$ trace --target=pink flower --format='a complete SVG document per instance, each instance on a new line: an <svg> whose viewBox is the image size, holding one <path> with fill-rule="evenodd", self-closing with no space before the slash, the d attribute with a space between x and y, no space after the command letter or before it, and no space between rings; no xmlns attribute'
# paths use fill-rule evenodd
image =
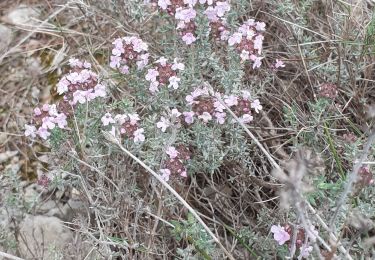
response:
<svg viewBox="0 0 375 260"><path fill-rule="evenodd" d="M140 55L140 60L139 60L136 62L138 69L142 69L148 64L149 58L149 54L148 53Z"/></svg>
<svg viewBox="0 0 375 260"><path fill-rule="evenodd" d="M308 258L310 254L313 250L313 247L311 246L303 245L300 250L300 256L303 258Z"/></svg>
<svg viewBox="0 0 375 260"><path fill-rule="evenodd" d="M274 239L277 241L279 245L283 245L286 241L290 240L290 235L285 231L284 227L282 227L279 225L274 225L271 227L271 231L274 235Z"/></svg>
<svg viewBox="0 0 375 260"><path fill-rule="evenodd" d="M226 113L215 112L217 113L215 113L216 121L216 122L220 124L224 124L226 115Z"/></svg>
<svg viewBox="0 0 375 260"><path fill-rule="evenodd" d="M253 120L253 116L249 114L244 114L240 119L239 117L240 122L244 123L245 124L249 123Z"/></svg>
<svg viewBox="0 0 375 260"><path fill-rule="evenodd" d="M162 173L161 177L164 181L168 182L166 181L169 181L169 178L171 173L169 169L160 169L161 174Z"/></svg>
<svg viewBox="0 0 375 260"><path fill-rule="evenodd" d="M159 82L157 81L152 81L150 84L150 85L149 89L151 93L154 93L159 91L158 86L159 86Z"/></svg>
<svg viewBox="0 0 375 260"><path fill-rule="evenodd" d="M138 121L140 120L139 115L135 113L136 114L128 114L130 120L130 124L133 125L137 124L137 120Z"/></svg>
<svg viewBox="0 0 375 260"><path fill-rule="evenodd" d="M140 128L138 129L134 132L134 142L136 143L140 142L144 142L145 138L144 134L143 136L144 130L143 128Z"/></svg>
<svg viewBox="0 0 375 260"><path fill-rule="evenodd" d="M53 117L49 117L47 116L43 118L42 121L42 128L49 129L54 129L55 127L54 119Z"/></svg>
<svg viewBox="0 0 375 260"><path fill-rule="evenodd" d="M203 112L202 115L200 115L197 117L201 119L206 123L211 120L212 120L212 118L211 114L207 112Z"/></svg>
<svg viewBox="0 0 375 260"><path fill-rule="evenodd" d="M180 174L181 177L185 177L186 179L187 175L186 169L184 172L183 170Z"/></svg>
<svg viewBox="0 0 375 260"><path fill-rule="evenodd" d="M67 126L67 116L63 113L59 113L53 120L58 126L58 127L63 129L64 128Z"/></svg>
<svg viewBox="0 0 375 260"><path fill-rule="evenodd" d="M225 108L220 101L216 100L214 103L215 111L222 112L223 112Z"/></svg>
<svg viewBox="0 0 375 260"><path fill-rule="evenodd" d="M115 48L123 48L123 40L120 38L115 39L112 43L114 46L115 44Z"/></svg>
<svg viewBox="0 0 375 260"><path fill-rule="evenodd" d="M169 83L168 88L172 87L172 88L176 90L177 88L178 90L180 80L181 79L175 76L173 76L169 78Z"/></svg>
<svg viewBox="0 0 375 260"><path fill-rule="evenodd" d="M256 57L256 58L253 64L253 69L258 68L261 66L262 62L260 61L264 58L262 57Z"/></svg>
<svg viewBox="0 0 375 260"><path fill-rule="evenodd" d="M48 112L50 108L50 105L48 104L43 104L42 109L44 112Z"/></svg>
<svg viewBox="0 0 375 260"><path fill-rule="evenodd" d="M233 46L233 45L241 43L242 39L242 34L237 32L235 33L231 36L229 37L228 42L229 46Z"/></svg>
<svg viewBox="0 0 375 260"><path fill-rule="evenodd" d="M41 115L42 113L40 109L41 108L36 107L34 110L34 115L37 116Z"/></svg>
<svg viewBox="0 0 375 260"><path fill-rule="evenodd" d="M181 114L178 110L179 109L174 108L173 110L172 108L171 115L174 116L176 118L177 118L182 115Z"/></svg>
<svg viewBox="0 0 375 260"><path fill-rule="evenodd" d="M110 59L110 67L113 68L119 68L120 66L121 57L113 56L111 56Z"/></svg>
<svg viewBox="0 0 375 260"><path fill-rule="evenodd" d="M59 95L61 95L66 92L68 91L68 87L70 84L70 82L64 77L61 79L60 80L57 85L57 91Z"/></svg>
<svg viewBox="0 0 375 260"><path fill-rule="evenodd" d="M276 59L276 61L274 65L275 68L278 69L276 68L281 68L285 67L285 66L284 62L278 59Z"/></svg>
<svg viewBox="0 0 375 260"><path fill-rule="evenodd" d="M211 6L209 6L204 12L204 13L207 17L209 21L214 21L212 22L218 21L218 19L216 9Z"/></svg>
<svg viewBox="0 0 375 260"><path fill-rule="evenodd" d="M83 65L81 61L75 58L70 58L69 61L68 60L70 66L73 67L82 67Z"/></svg>
<svg viewBox="0 0 375 260"><path fill-rule="evenodd" d="M258 50L258 54L260 55L262 50L263 42L264 37L261 35L259 35L255 37L254 44L254 49L257 49Z"/></svg>
<svg viewBox="0 0 375 260"><path fill-rule="evenodd" d="M160 64L160 65L164 67L165 66L166 66L168 59L167 59L164 57L160 57L156 62Z"/></svg>
<svg viewBox="0 0 375 260"><path fill-rule="evenodd" d="M49 130L43 127L41 127L37 130L36 134L38 134L42 139L46 140L50 135L51 134L47 131Z"/></svg>
<svg viewBox="0 0 375 260"><path fill-rule="evenodd" d="M238 98L236 96L232 95L228 96L224 101L227 105L229 107L234 106L238 104Z"/></svg>
<svg viewBox="0 0 375 260"><path fill-rule="evenodd" d="M228 12L230 9L230 4L227 2L216 2L216 4L215 9L218 17L220 17L224 16L225 12Z"/></svg>
<svg viewBox="0 0 375 260"><path fill-rule="evenodd" d="M190 6L195 6L198 0L184 0L184 4L186 4Z"/></svg>
<svg viewBox="0 0 375 260"><path fill-rule="evenodd" d="M166 10L169 4L170 6L171 4L170 0L158 0L158 5L161 9Z"/></svg>
<svg viewBox="0 0 375 260"><path fill-rule="evenodd" d="M251 93L249 91L245 90L243 91L242 92L242 96L245 100L249 100L251 97Z"/></svg>
<svg viewBox="0 0 375 260"><path fill-rule="evenodd" d="M133 50L139 53L143 51L147 51L148 49L148 45L140 39L136 37L132 37L132 40L131 41L133 46Z"/></svg>
<svg viewBox="0 0 375 260"><path fill-rule="evenodd" d="M164 117L161 117L160 121L158 122L157 123L157 128L160 128L162 132L165 132L166 130L170 125L170 121Z"/></svg>
<svg viewBox="0 0 375 260"><path fill-rule="evenodd" d="M129 67L127 65L123 65L120 69L120 73L124 74L128 74L129 72Z"/></svg>
<svg viewBox="0 0 375 260"><path fill-rule="evenodd" d="M188 124L192 124L194 121L194 117L195 113L192 111L188 112L183 112L183 114L185 118L185 122Z"/></svg>
<svg viewBox="0 0 375 260"><path fill-rule="evenodd" d="M169 156L172 160L173 159L177 157L179 153L175 148L176 147L171 147L173 146L169 147L168 147L166 151L166 152Z"/></svg>
<svg viewBox="0 0 375 260"><path fill-rule="evenodd" d="M176 57L174 60L174 62L171 68L173 69L171 70L184 70L185 66L183 63L179 63Z"/></svg>
<svg viewBox="0 0 375 260"><path fill-rule="evenodd" d="M48 113L50 116L54 116L58 115L57 108L56 104L51 104L53 105L50 105Z"/></svg>
<svg viewBox="0 0 375 260"><path fill-rule="evenodd" d="M195 18L196 16L196 11L192 8L188 8L182 9L184 8L178 8L177 10L176 8L175 18L179 20L181 20L185 22L189 22Z"/></svg>
<svg viewBox="0 0 375 260"><path fill-rule="evenodd" d="M156 77L159 76L159 72L155 69L148 69L148 71L145 77L146 80L148 81L152 81L152 82L156 81Z"/></svg>
<svg viewBox="0 0 375 260"><path fill-rule="evenodd" d="M36 136L36 127L32 125L27 125L26 123L25 127L25 131L24 133L26 137L30 136L31 138L35 138Z"/></svg>
<svg viewBox="0 0 375 260"><path fill-rule="evenodd" d="M73 104L76 104L77 102L81 104L82 104L86 102L86 92L81 90L78 90L73 93Z"/></svg>
<svg viewBox="0 0 375 260"><path fill-rule="evenodd" d="M251 108L252 108L257 112L255 113L259 113L260 110L262 110L262 105L261 107L259 99L254 100L251 104Z"/></svg>
<svg viewBox="0 0 375 260"><path fill-rule="evenodd" d="M112 55L120 57L122 53L126 52L125 51L123 47L117 48L116 46L113 50L112 48Z"/></svg>
<svg viewBox="0 0 375 260"><path fill-rule="evenodd" d="M106 87L101 84L97 84L94 89L95 93L95 96L98 97L105 97L106 95Z"/></svg>
<svg viewBox="0 0 375 260"><path fill-rule="evenodd" d="M186 33L182 38L182 39L185 43L185 44L189 45L196 41L196 38L192 33L188 32L190 33Z"/></svg>
<svg viewBox="0 0 375 260"><path fill-rule="evenodd" d="M266 24L263 22L256 22L256 30L259 31L264 31L265 29Z"/></svg>
<svg viewBox="0 0 375 260"><path fill-rule="evenodd" d="M248 51L244 50L243 49L240 55L241 60L244 61L249 60L250 54Z"/></svg>
<svg viewBox="0 0 375 260"><path fill-rule="evenodd" d="M106 113L101 119L102 122L104 126L108 126L107 125L115 123L115 120L113 119L111 114L110 113Z"/></svg>

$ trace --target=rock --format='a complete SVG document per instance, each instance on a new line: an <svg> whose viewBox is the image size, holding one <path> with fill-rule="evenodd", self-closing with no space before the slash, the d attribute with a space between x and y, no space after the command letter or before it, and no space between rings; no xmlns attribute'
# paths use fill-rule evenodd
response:
<svg viewBox="0 0 375 260"><path fill-rule="evenodd" d="M8 47L12 40L12 30L5 26L0 24L0 36L1 34L0 41L0 53L2 53L6 51Z"/></svg>
<svg viewBox="0 0 375 260"><path fill-rule="evenodd" d="M10 11L6 16L4 20L15 25L22 25L31 26L39 24L40 23L36 21L36 18L40 15L39 10L36 9L25 5L19 5L19 6Z"/></svg>
<svg viewBox="0 0 375 260"><path fill-rule="evenodd" d="M27 215L20 225L20 233L18 238L19 244L19 249L22 256L27 259L55 259L54 256L62 254L73 240L73 233L68 228L64 227L62 222L57 217L40 216L42 215L36 216Z"/></svg>

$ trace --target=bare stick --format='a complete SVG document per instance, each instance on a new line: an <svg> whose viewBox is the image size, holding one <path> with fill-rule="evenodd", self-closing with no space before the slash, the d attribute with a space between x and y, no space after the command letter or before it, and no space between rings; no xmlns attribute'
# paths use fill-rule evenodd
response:
<svg viewBox="0 0 375 260"><path fill-rule="evenodd" d="M0 256L6 258L4 259L19 260L26 260L24 259L19 257L3 252L0 251Z"/></svg>

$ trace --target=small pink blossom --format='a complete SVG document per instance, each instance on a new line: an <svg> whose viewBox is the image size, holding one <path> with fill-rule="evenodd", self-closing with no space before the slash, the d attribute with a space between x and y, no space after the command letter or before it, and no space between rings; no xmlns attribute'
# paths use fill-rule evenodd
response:
<svg viewBox="0 0 375 260"><path fill-rule="evenodd" d="M140 128L138 129L134 132L134 142L136 143L140 142L144 142L145 138L144 134L143 136L144 130L143 128Z"/></svg>
<svg viewBox="0 0 375 260"><path fill-rule="evenodd" d="M70 58L68 62L71 67L82 67L83 65L81 61L75 58Z"/></svg>
<svg viewBox="0 0 375 260"><path fill-rule="evenodd" d="M180 80L181 79L175 76L173 76L169 78L169 83L168 88L172 87L172 88L176 90L177 88L178 90Z"/></svg>
<svg viewBox="0 0 375 260"><path fill-rule="evenodd" d="M26 137L30 136L31 138L35 138L36 136L36 131L37 131L35 126L31 125L27 125L26 123L25 127L25 131L24 133Z"/></svg>
<svg viewBox="0 0 375 260"><path fill-rule="evenodd" d="M262 105L261 107L259 99L255 99L251 104L251 108L252 108L257 112L255 113L259 113L260 110L262 110Z"/></svg>
<svg viewBox="0 0 375 260"><path fill-rule="evenodd" d="M284 227L282 227L279 225L274 225L271 227L271 231L274 235L274 239L278 242L279 245L283 245L286 241L290 240L290 236L288 232L286 232Z"/></svg>
<svg viewBox="0 0 375 260"><path fill-rule="evenodd" d="M215 9L218 17L220 17L224 16L224 14L230 10L230 4L228 2L224 1L225 2L216 2L216 4Z"/></svg>
<svg viewBox="0 0 375 260"><path fill-rule="evenodd" d="M262 62L260 61L264 58L262 57L257 57L254 62L253 65L253 69L258 68L261 66Z"/></svg>
<svg viewBox="0 0 375 260"><path fill-rule="evenodd" d="M59 113L53 120L53 122L57 124L59 128L63 128L62 129L66 127L67 125L67 116L63 113Z"/></svg>
<svg viewBox="0 0 375 260"><path fill-rule="evenodd" d="M244 90L243 89L242 94L243 99L248 100L251 98L251 94L250 91L246 90Z"/></svg>
<svg viewBox="0 0 375 260"><path fill-rule="evenodd" d="M104 126L109 126L107 125L115 123L115 120L113 119L111 114L110 113L106 113L101 119L102 122Z"/></svg>
<svg viewBox="0 0 375 260"><path fill-rule="evenodd" d="M174 116L176 118L177 118L182 115L181 114L178 110L179 109L174 108L173 110L172 108L171 115Z"/></svg>
<svg viewBox="0 0 375 260"><path fill-rule="evenodd" d="M137 120L138 121L140 120L139 115L135 113L136 114L128 114L130 120L130 124L133 125L137 124Z"/></svg>
<svg viewBox="0 0 375 260"><path fill-rule="evenodd" d="M242 34L240 33L236 33L238 32L235 33L231 36L229 37L228 42L229 46L233 46L233 45L241 43L242 39Z"/></svg>
<svg viewBox="0 0 375 260"><path fill-rule="evenodd" d="M209 6L204 12L204 13L207 17L209 21L215 22L219 20L218 19L217 12L215 8L211 6Z"/></svg>
<svg viewBox="0 0 375 260"><path fill-rule="evenodd" d="M168 59L164 57L160 57L156 62L160 64L160 65L164 67L165 66L166 66Z"/></svg>
<svg viewBox="0 0 375 260"><path fill-rule="evenodd" d="M106 95L106 90L105 86L101 84L97 84L94 89L95 92L95 96L98 97L105 97Z"/></svg>
<svg viewBox="0 0 375 260"><path fill-rule="evenodd" d="M169 169L160 169L161 174L162 173L161 177L164 181L168 182L170 177L171 173Z"/></svg>
<svg viewBox="0 0 375 260"><path fill-rule="evenodd" d="M191 33L189 32L185 34L182 38L182 39L185 43L185 44L189 45L196 41L196 37Z"/></svg>
<svg viewBox="0 0 375 260"><path fill-rule="evenodd" d="M119 68L121 64L120 63L120 62L122 58L120 57L115 56L111 56L110 59L110 67L113 68Z"/></svg>
<svg viewBox="0 0 375 260"><path fill-rule="evenodd" d="M50 136L50 132L47 131L49 130L43 127L41 127L37 130L36 134L40 136L41 138L45 140Z"/></svg>
<svg viewBox="0 0 375 260"><path fill-rule="evenodd" d="M157 81L152 81L150 84L149 91L154 94L154 93L159 91L158 86L159 86L159 82Z"/></svg>
<svg viewBox="0 0 375 260"><path fill-rule="evenodd" d="M187 175L186 169L184 172L183 170L180 174L181 177L185 177L186 179Z"/></svg>
<svg viewBox="0 0 375 260"><path fill-rule="evenodd" d="M256 30L259 31L264 31L265 29L266 24L263 22L256 22Z"/></svg>
<svg viewBox="0 0 375 260"><path fill-rule="evenodd" d="M158 122L157 123L157 128L160 128L162 132L165 132L166 130L170 125L170 121L164 117L161 117L160 121Z"/></svg>
<svg viewBox="0 0 375 260"><path fill-rule="evenodd" d="M248 57L250 57L250 53L248 51L244 50L243 49L240 55L241 60L244 61L251 59Z"/></svg>
<svg viewBox="0 0 375 260"><path fill-rule="evenodd" d="M149 60L149 54L148 53L140 55L140 60L139 60L136 62L138 69L142 69L148 64Z"/></svg>
<svg viewBox="0 0 375 260"><path fill-rule="evenodd" d="M36 116L40 116L42 113L40 109L41 108L36 107L34 110L34 115Z"/></svg>
<svg viewBox="0 0 375 260"><path fill-rule="evenodd" d="M207 112L203 112L202 115L200 115L197 117L201 119L206 123L211 120L212 120L212 118L211 114Z"/></svg>
<svg viewBox="0 0 375 260"><path fill-rule="evenodd" d="M47 116L43 118L42 121L42 127L46 129L54 129L55 127L54 119L53 117L49 117Z"/></svg>
<svg viewBox="0 0 375 260"><path fill-rule="evenodd" d="M124 48L122 47L118 48L114 47L116 48L112 49L112 55L119 57L121 56L121 54L125 52Z"/></svg>
<svg viewBox="0 0 375 260"><path fill-rule="evenodd" d="M70 82L64 77L61 79L60 80L57 85L57 91L59 95L61 95L66 92L68 91L68 87L70 84Z"/></svg>
<svg viewBox="0 0 375 260"><path fill-rule="evenodd" d="M171 70L184 70L185 66L183 63L179 63L176 57L174 60L174 62L171 68L173 69Z"/></svg>
<svg viewBox="0 0 375 260"><path fill-rule="evenodd" d="M196 16L196 12L193 8L189 7L190 8L180 8L176 9L175 17L177 20L181 20L185 22L189 22L195 18Z"/></svg>
<svg viewBox="0 0 375 260"><path fill-rule="evenodd" d="M176 147L171 146L167 148L166 152L169 156L172 160L173 159L177 157L179 153L175 148Z"/></svg>
<svg viewBox="0 0 375 260"><path fill-rule="evenodd" d="M238 98L236 96L232 95L228 96L227 98L225 98L224 102L226 103L228 107L234 106L238 104Z"/></svg>
<svg viewBox="0 0 375 260"><path fill-rule="evenodd" d="M152 81L152 82L156 81L156 77L159 76L159 72L155 69L149 69L145 77L147 81Z"/></svg>
<svg viewBox="0 0 375 260"><path fill-rule="evenodd" d="M253 121L253 116L249 114L244 114L240 119L239 117L240 122L245 123L243 124L251 123L249 122Z"/></svg>
<svg viewBox="0 0 375 260"><path fill-rule="evenodd" d="M276 59L276 61L274 65L274 69L275 67L276 69L285 67L285 66L284 62L278 59Z"/></svg>
<svg viewBox="0 0 375 260"><path fill-rule="evenodd" d="M129 67L127 65L123 65L120 69L120 73L124 74L128 74L129 72Z"/></svg>
<svg viewBox="0 0 375 260"><path fill-rule="evenodd" d="M313 247L311 246L303 245L300 250L300 256L303 258L308 258L310 254L313 250Z"/></svg>
<svg viewBox="0 0 375 260"><path fill-rule="evenodd" d="M226 115L226 113L215 112L217 113L215 113L216 121L216 122L220 124L224 124Z"/></svg>
<svg viewBox="0 0 375 260"><path fill-rule="evenodd" d="M170 0L158 0L158 5L161 9L166 10L169 4L170 6L171 4Z"/></svg>
<svg viewBox="0 0 375 260"><path fill-rule="evenodd" d="M43 104L42 109L44 112L48 112L50 108L50 105L48 104Z"/></svg>
<svg viewBox="0 0 375 260"><path fill-rule="evenodd" d="M183 112L183 114L185 118L185 122L188 124L192 124L194 121L194 117L195 113L192 111L188 112Z"/></svg>

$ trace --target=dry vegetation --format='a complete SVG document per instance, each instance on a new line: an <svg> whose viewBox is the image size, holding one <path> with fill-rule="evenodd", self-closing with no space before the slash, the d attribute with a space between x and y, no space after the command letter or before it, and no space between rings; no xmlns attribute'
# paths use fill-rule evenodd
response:
<svg viewBox="0 0 375 260"><path fill-rule="evenodd" d="M151 175L144 167L102 136L95 137L73 153L74 144L63 144L56 150L38 141L31 144L23 135L24 126L30 119L34 107L39 103L53 102L59 98L55 89L56 82L66 70L67 59L72 56L88 60L110 83L111 93L108 103L128 97L141 113L146 105L143 101L137 101L130 81L111 77L112 73L108 66L112 40L117 36L138 35L149 44L151 53L158 55L165 53L164 38L169 35L159 30L165 21L153 10L143 10L139 1L126 0L86 1L35 0L13 1L2 0L0 4L0 14L4 25L12 30L12 38L5 50L0 50L0 154L15 150L18 154L0 162L0 203L12 223L0 238L0 251L26 258L17 247L18 225L26 214L36 214L38 205L25 205L23 191L36 180L41 173L60 170L60 178L52 189L39 191L41 200L52 200L63 204L74 196L82 205L63 217L64 224L74 231L74 242L60 255L56 253L56 259L194 259L191 255L199 253L201 259L224 259L229 256L233 259L279 259L283 255L291 255L284 246L284 254L272 238L271 225L285 224L305 226L309 223L316 226L325 245L318 241L314 258L337 259L374 259L375 216L373 205L375 188L351 179L361 168L353 166L357 158L373 167L375 154L372 145L375 96L375 28L374 5L373 1L289 0L249 1L240 19L254 18L267 24L264 46L265 58L262 67L256 71L246 67L244 80L258 95L264 108L257 120L247 127L249 134L239 127L240 134L250 145L242 161L229 157L213 172L194 172L187 181L173 180L169 184L197 213L228 252L227 256L210 236L203 232L186 207ZM14 25L6 18L10 11L22 4L34 7L40 12L36 20L25 25ZM322 99L320 87L327 83L335 84L338 92L334 99ZM19 165L18 180L22 185L17 187L8 178L9 165ZM282 58L287 67L272 74L267 67L277 58ZM17 195L11 205L4 191ZM355 141L349 145L348 135L355 135ZM15 216L10 209L15 207L20 211ZM230 1L235 6L247 1ZM14 239L15 244L10 246L4 242ZM96 141L103 143L100 150ZM44 257L33 255L36 260ZM148 156L138 152L136 156Z"/></svg>

